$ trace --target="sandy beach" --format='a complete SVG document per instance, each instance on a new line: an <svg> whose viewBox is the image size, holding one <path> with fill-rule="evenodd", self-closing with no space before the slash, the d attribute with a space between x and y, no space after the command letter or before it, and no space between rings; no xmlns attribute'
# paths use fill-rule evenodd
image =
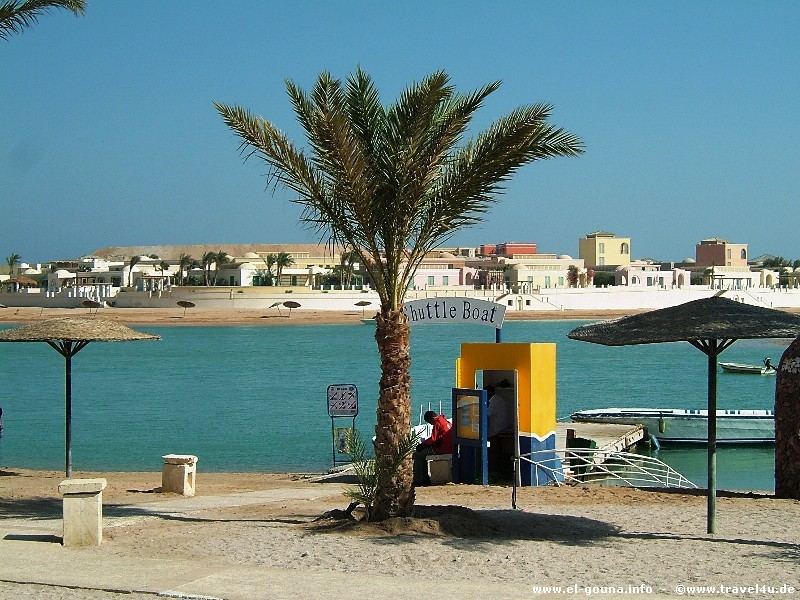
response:
<svg viewBox="0 0 800 600"><path fill-rule="evenodd" d="M512 509L510 487L457 485L418 488L416 518L369 525L323 517L328 511L347 507L343 482L318 482L310 475L198 473L196 498L160 493L160 473L76 473L77 477L105 477L109 483L104 495L104 542L99 548L71 549L60 546L60 499L56 489L64 474L8 468L0 474L0 596L35 598L123 598L147 598L156 593L208 598L412 598L448 596L459 598L665 597L683 595L709 597L792 597L800 587L800 503L760 493L719 493L717 535L705 534L706 497L700 494L613 488L557 487L520 489L517 510ZM698 591L702 586L718 586L714 592Z"/></svg>
<svg viewBox="0 0 800 600"><path fill-rule="evenodd" d="M0 323L23 324L51 318L68 317L95 317L133 325L159 325L170 326L187 325L220 326L241 325L254 326L299 325L361 324L361 319L374 317L375 312L354 310L348 311L290 309L214 309L192 308L185 311L181 308L105 308L98 311L84 308L66 309L19 307L11 307L0 310ZM607 310L573 310L569 311L511 311L506 313L506 320L560 320L564 319L587 320L597 320L610 319L632 314L637 311Z"/></svg>

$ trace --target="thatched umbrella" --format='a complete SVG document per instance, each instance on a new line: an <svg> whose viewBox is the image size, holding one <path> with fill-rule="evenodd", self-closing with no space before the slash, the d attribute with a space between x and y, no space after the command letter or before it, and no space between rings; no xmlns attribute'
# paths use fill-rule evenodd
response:
<svg viewBox="0 0 800 600"><path fill-rule="evenodd" d="M298 308L302 305L300 303L295 301L290 300L282 303L285 307L289 308L289 316L291 316L291 310L294 308Z"/></svg>
<svg viewBox="0 0 800 600"><path fill-rule="evenodd" d="M104 303L89 299L82 300L82 306L83 306L89 309L89 314L92 314L92 309L94 309L96 314L99 309L104 307Z"/></svg>
<svg viewBox="0 0 800 600"><path fill-rule="evenodd" d="M795 338L800 332L800 316L776 310L757 307L718 296L688 302L677 306L661 309L613 320L578 327L567 335L572 339L612 346L687 341L708 356L708 492L707 533L715 533L716 495L716 420L717 356L738 339L773 338Z"/></svg>
<svg viewBox="0 0 800 600"><path fill-rule="evenodd" d="M176 302L176 304L184 309L183 316L185 317L187 307L188 308L193 308L196 306L194 302L189 301L185 300L180 300Z"/></svg>
<svg viewBox="0 0 800 600"><path fill-rule="evenodd" d="M371 301L363 300L362 300L355 303L355 306L362 307L362 316L366 315L365 314L365 307L371 305L372 303Z"/></svg>
<svg viewBox="0 0 800 600"><path fill-rule="evenodd" d="M0 342L46 342L65 358L65 394L66 398L65 419L66 477L71 477L72 471L71 444L71 413L72 403L71 358L92 341L112 342L116 341L159 340L160 336L139 332L119 323L100 319L73 318L69 317L43 321L18 328L0 332Z"/></svg>

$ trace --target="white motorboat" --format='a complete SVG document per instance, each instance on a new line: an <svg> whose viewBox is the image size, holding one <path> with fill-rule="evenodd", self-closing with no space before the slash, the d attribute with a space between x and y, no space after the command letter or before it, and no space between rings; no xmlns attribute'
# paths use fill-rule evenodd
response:
<svg viewBox="0 0 800 600"><path fill-rule="evenodd" d="M719 364L723 371L730 373L753 374L767 375L776 373L776 368L771 363L769 358L765 358L762 365L756 365L737 363L720 362Z"/></svg>
<svg viewBox="0 0 800 600"><path fill-rule="evenodd" d="M571 421L578 423L612 423L644 426L650 434L661 443L707 443L708 429L708 411L696 409L605 408L579 411L571 415ZM741 409L737 410L716 410L716 437L718 443L737 444L774 443L774 415L772 410L760 410Z"/></svg>

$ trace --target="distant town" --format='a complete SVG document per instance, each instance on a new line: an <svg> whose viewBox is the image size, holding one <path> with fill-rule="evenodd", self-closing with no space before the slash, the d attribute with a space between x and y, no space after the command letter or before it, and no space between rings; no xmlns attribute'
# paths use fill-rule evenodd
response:
<svg viewBox="0 0 800 600"><path fill-rule="evenodd" d="M369 275L355 250L320 244L231 244L217 245L111 247L100 249L89 256L40 264L27 264L22 257L12 253L0 270L0 302L6 306L75 307L91 302L113 307L164 307L185 296L216 306L248 303L259 306L277 294L334 294L305 306L342 308L333 299L344 292L370 294ZM447 295L479 295L506 304L510 310L562 310L576 307L570 294L600 290L619 292L653 292L672 290L739 293L741 301L778 307L772 294L800 288L800 262L768 255L750 258L747 245L718 238L702 239L695 245L695 255L680 262L662 263L647 259L632 260L633 240L600 230L579 239L579 257L540 253L535 242L508 242L471 247L441 247L427 254L415 272L408 296ZM638 293L639 303L653 304ZM793 293L787 305L795 306Z"/></svg>

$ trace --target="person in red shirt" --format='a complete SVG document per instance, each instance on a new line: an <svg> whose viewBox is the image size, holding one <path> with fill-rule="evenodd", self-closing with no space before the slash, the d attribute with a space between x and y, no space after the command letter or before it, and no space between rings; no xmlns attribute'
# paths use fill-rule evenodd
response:
<svg viewBox="0 0 800 600"><path fill-rule="evenodd" d="M424 421L432 425L432 432L430 437L424 440L418 445L414 454L414 481L416 485L429 485L429 480L425 456L432 454L451 454L453 447L453 436L452 425L442 413L438 415L433 411L427 411L423 416Z"/></svg>

